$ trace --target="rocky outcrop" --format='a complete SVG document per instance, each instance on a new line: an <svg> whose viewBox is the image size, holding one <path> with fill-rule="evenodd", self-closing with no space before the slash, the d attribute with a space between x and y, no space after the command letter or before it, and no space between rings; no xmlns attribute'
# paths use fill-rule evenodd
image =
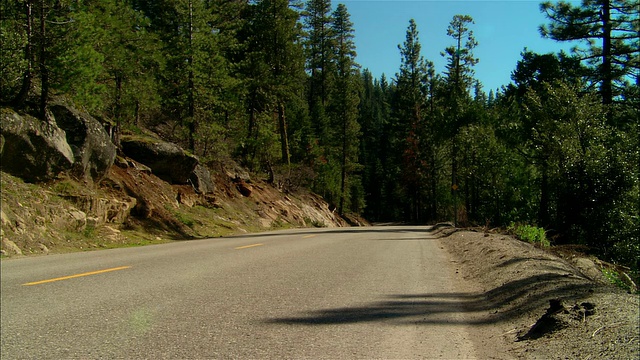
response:
<svg viewBox="0 0 640 360"><path fill-rule="evenodd" d="M60 101L53 104L49 108L54 118L57 125L66 132L66 139L73 152L75 161L72 167L72 171L73 175L86 180L98 181L103 178L110 166L113 165L116 155L116 148L109 136L100 123L90 115L65 104L64 102Z"/></svg>
<svg viewBox="0 0 640 360"><path fill-rule="evenodd" d="M199 164L198 164L190 175L189 179L195 191L200 194L207 194L215 192L215 187L212 181L210 172L207 168Z"/></svg>
<svg viewBox="0 0 640 360"><path fill-rule="evenodd" d="M130 196L122 195L118 198L114 197L101 197L85 195L64 195L62 197L71 202L82 212L92 216L85 221L93 222L96 226L101 224L112 223L120 224L125 222L136 205L136 199Z"/></svg>
<svg viewBox="0 0 640 360"><path fill-rule="evenodd" d="M54 123L49 121L43 121L29 115L20 114L8 108L0 108L1 135L3 145L0 151L2 166L2 170L30 182L46 181L54 178L61 172L71 169L75 161L73 151L67 142L65 132Z"/></svg>
<svg viewBox="0 0 640 360"><path fill-rule="evenodd" d="M129 157L151 168L153 174L164 180L173 184L187 184L191 175L194 171L199 162L196 157L187 153L181 148L175 144L155 139L134 137L130 136L123 136L121 140L122 151Z"/></svg>

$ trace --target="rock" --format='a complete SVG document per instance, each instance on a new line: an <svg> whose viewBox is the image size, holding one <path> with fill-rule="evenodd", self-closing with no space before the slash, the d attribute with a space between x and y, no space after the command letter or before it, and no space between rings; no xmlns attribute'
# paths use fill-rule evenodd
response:
<svg viewBox="0 0 640 360"><path fill-rule="evenodd" d="M8 255L13 254L17 255L21 255L23 254L21 249L12 241L6 238L2 238L2 246L7 254Z"/></svg>
<svg viewBox="0 0 640 360"><path fill-rule="evenodd" d="M124 158L120 156L116 156L114 163L115 165L124 169L128 168L129 166L129 165L128 161Z"/></svg>
<svg viewBox="0 0 640 360"><path fill-rule="evenodd" d="M175 144L149 138L145 139L133 138L129 136L123 136L121 140L121 145L124 153L129 157L137 161L150 167L154 174L164 180L174 184L187 184L191 175L198 164L198 159L194 156L186 153L185 151Z"/></svg>
<svg viewBox="0 0 640 360"><path fill-rule="evenodd" d="M154 206L149 201L142 197L141 197L139 198L138 198L132 213L137 216L144 219L148 219L152 217L154 212Z"/></svg>
<svg viewBox="0 0 640 360"><path fill-rule="evenodd" d="M71 220L71 226L76 230L80 230L78 231L84 230L87 224L87 218L86 213L83 212L78 210L70 210L69 213Z"/></svg>
<svg viewBox="0 0 640 360"><path fill-rule="evenodd" d="M604 276L603 276L599 266L594 263L590 258L580 257L573 260L574 265L580 272L582 274L591 280L596 281L605 282Z"/></svg>
<svg viewBox="0 0 640 360"><path fill-rule="evenodd" d="M128 163L129 167L133 168L140 172L144 173L149 174L149 175L153 173L151 168L143 164L137 162L133 160L129 160Z"/></svg>
<svg viewBox="0 0 640 360"><path fill-rule="evenodd" d="M206 194L211 193L215 191L215 187L211 179L210 171L204 166L198 164L193 171L189 179L191 182L196 192L200 194Z"/></svg>
<svg viewBox="0 0 640 360"><path fill-rule="evenodd" d="M25 221L21 218L17 216L16 215L16 219L14 223L15 224L13 228L15 232L19 234L23 234L27 232L27 227Z"/></svg>
<svg viewBox="0 0 640 360"><path fill-rule="evenodd" d="M106 241L111 243L118 242L121 240L121 234L120 230L118 230L112 227L108 226L103 226L101 234Z"/></svg>
<svg viewBox="0 0 640 360"><path fill-rule="evenodd" d="M0 218L2 227L7 227L11 228L12 224L7 215L0 209Z"/></svg>
<svg viewBox="0 0 640 360"><path fill-rule="evenodd" d="M86 226L89 228L96 228L100 223L100 219L97 217L89 217L89 215L86 219Z"/></svg>
<svg viewBox="0 0 640 360"><path fill-rule="evenodd" d="M38 245L42 252L47 255L49 254L49 250L46 245L45 245L41 243L38 244Z"/></svg>
<svg viewBox="0 0 640 360"><path fill-rule="evenodd" d="M61 102L51 104L50 110L53 115L58 126L66 132L66 139L72 150L74 155L75 162L72 169L74 175L87 180L98 181L103 178L110 166L113 166L116 155L116 148L102 125L98 121L88 114L73 108Z"/></svg>
<svg viewBox="0 0 640 360"><path fill-rule="evenodd" d="M246 197L250 197L252 193L252 189L250 185L248 185L245 181L241 180L236 184L236 186L238 190L242 195Z"/></svg>
<svg viewBox="0 0 640 360"><path fill-rule="evenodd" d="M67 195L63 197L73 203L82 212L89 214L97 219L97 223L123 223L129 216L136 203L136 199L132 197L126 196L121 199L115 198L102 198L80 195ZM88 218L87 217L88 222L94 221Z"/></svg>
<svg viewBox="0 0 640 360"><path fill-rule="evenodd" d="M251 181L250 175L247 170L241 167L240 165L233 161L228 161L224 166L224 171L227 176L231 179L235 181L240 180L247 182Z"/></svg>
<svg viewBox="0 0 640 360"><path fill-rule="evenodd" d="M66 139L65 131L60 128L53 122L45 120L39 120L32 116L19 114L11 109L7 108L0 108L1 133L4 143L0 156L3 170L28 182L39 182L53 179L61 172L70 170L74 164L75 160L74 154Z"/></svg>
<svg viewBox="0 0 640 360"><path fill-rule="evenodd" d="M178 190L177 195L177 202L180 204L185 205L189 207L192 207L196 205L198 195L191 193L193 194L192 196L187 192L180 190Z"/></svg>

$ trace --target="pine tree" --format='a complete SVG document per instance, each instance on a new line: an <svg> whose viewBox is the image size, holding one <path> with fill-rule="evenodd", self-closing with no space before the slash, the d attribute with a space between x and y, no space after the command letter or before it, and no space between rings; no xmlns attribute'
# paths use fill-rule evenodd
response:
<svg viewBox="0 0 640 360"><path fill-rule="evenodd" d="M295 7L286 0L263 0L250 7L250 19L245 30L244 39L247 45L242 65L248 87L247 104L247 111L249 115L248 131L247 141L255 144L259 133L259 117L268 111L275 121L280 144L280 162L285 165L289 165L291 160L287 119L286 112L287 104L301 95L304 72L304 60L301 43L301 28L298 23L299 13ZM246 160L253 150L247 148L243 152ZM267 159L267 166L271 167L271 160Z"/></svg>
<svg viewBox="0 0 640 360"><path fill-rule="evenodd" d="M34 74L34 40L34 24L35 20L33 0L25 0L23 1L1 1L0 6L0 104L12 104L18 106L24 102L31 87Z"/></svg>
<svg viewBox="0 0 640 360"><path fill-rule="evenodd" d="M455 15L449 25L446 33L456 41L453 46L447 47L441 55L447 57L447 63L445 75L447 80L447 91L448 101L446 116L446 122L443 127L447 137L451 138L451 194L453 198L454 224L457 224L458 216L458 201L457 194L460 186L458 176L458 135L460 128L470 121L465 115L466 108L470 100L470 91L474 81L474 72L473 67L479 60L473 56L473 49L478 45L473 35L473 31L469 29L469 25L474 23L472 18L467 15Z"/></svg>
<svg viewBox="0 0 640 360"><path fill-rule="evenodd" d="M396 76L396 80L394 108L394 119L397 123L395 132L398 161L402 166L401 172L406 190L405 198L410 201L407 205L409 209L407 214L411 220L418 220L423 218L423 185L427 171L426 166L427 129L425 121L427 117L427 101L430 77L433 76L433 64L427 61L422 57L418 31L415 21L411 18L406 34L405 42L398 46L402 59L400 71Z"/></svg>
<svg viewBox="0 0 640 360"><path fill-rule="evenodd" d="M358 122L358 110L359 100L358 93L359 79L358 66L355 60L356 56L353 25L345 5L339 4L333 14L332 28L335 35L336 44L335 49L336 86L333 90L332 103L334 121L331 122L339 129L340 165L341 170L340 183L340 197L338 211L344 213L345 200L349 199L350 187L354 186L359 187L353 179L348 179L357 168L360 126ZM351 205L361 203L360 199L355 198L356 194L352 194ZM358 211L360 206L352 206L351 210Z"/></svg>
<svg viewBox="0 0 640 360"><path fill-rule="evenodd" d="M331 12L331 0L311 0L306 3L305 10L303 14L306 34L306 38L304 42L306 59L306 68L309 73L308 98L309 106L314 117L312 121L317 124L317 136L321 138L326 130L326 119L322 118L327 104L329 91L331 86L331 76L333 73L335 50L335 34L332 26L333 20Z"/></svg>
<svg viewBox="0 0 640 360"><path fill-rule="evenodd" d="M586 62L592 70L588 80L594 84L598 85L603 104L608 105L613 103L615 99L621 92L625 82L631 77L635 76L637 82L640 69L640 34L638 30L640 15L640 3L636 0L583 0L579 7L563 1L555 4L546 1L540 5L541 11L545 13L551 23L540 27L541 35L559 41L581 41L586 43L586 48L575 47L574 50L581 60Z"/></svg>

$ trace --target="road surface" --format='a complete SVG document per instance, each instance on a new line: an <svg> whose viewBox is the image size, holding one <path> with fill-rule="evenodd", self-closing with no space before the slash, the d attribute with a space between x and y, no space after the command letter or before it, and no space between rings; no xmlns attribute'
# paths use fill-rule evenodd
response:
<svg viewBox="0 0 640 360"><path fill-rule="evenodd" d="M335 359L364 358L475 358L477 352L471 335L472 325L466 321L455 267L429 227L368 227L339 229L309 229L264 233L238 237L178 242L162 245L6 260L1 261L1 359L132 358L167 359L242 358L330 358Z"/></svg>

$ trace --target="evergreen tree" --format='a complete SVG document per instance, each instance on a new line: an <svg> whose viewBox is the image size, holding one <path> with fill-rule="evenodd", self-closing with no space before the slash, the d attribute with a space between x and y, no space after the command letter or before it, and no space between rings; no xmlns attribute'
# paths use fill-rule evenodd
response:
<svg viewBox="0 0 640 360"><path fill-rule="evenodd" d="M306 34L304 43L306 59L306 69L309 75L308 82L307 99L312 121L315 131L315 136L323 143L328 137L328 121L326 113L328 102L329 93L333 84L333 78L335 61L334 61L336 42L330 0L311 0L306 3L304 14L304 23Z"/></svg>
<svg viewBox="0 0 640 360"><path fill-rule="evenodd" d="M394 119L396 123L397 150L396 154L400 156L398 164L402 164L401 174L406 192L405 197L408 201L407 206L407 214L411 220L416 221L423 218L422 210L423 206L422 185L425 181L428 169L426 169L428 144L427 126L425 122L430 77L433 77L433 64L424 60L421 54L421 46L415 21L411 18L406 34L404 43L398 46L402 57L400 71L396 76L396 84L394 100Z"/></svg>
<svg viewBox="0 0 640 360"><path fill-rule="evenodd" d="M158 108L160 100L154 74L161 70L160 44L156 36L148 31L149 22L142 12L135 10L130 2L112 0L86 1L82 9L86 26L93 35L93 48L102 58L102 71L96 80L106 88L99 94L100 108L93 108L116 121L116 130L113 141L119 146L119 135L122 124L126 123L139 125L140 119L144 112Z"/></svg>
<svg viewBox="0 0 640 360"><path fill-rule="evenodd" d="M640 66L640 34L638 30L638 24L640 17L640 3L636 0L583 0L579 7L563 1L555 4L546 1L540 5L541 11L545 13L551 23L540 27L540 31L543 36L559 41L582 41L586 43L586 48L573 48L580 59L588 64L592 70L588 80L594 84L598 85L603 104L608 105L613 103L615 98L620 94L625 82L632 76L638 77Z"/></svg>
<svg viewBox="0 0 640 360"><path fill-rule="evenodd" d="M0 2L0 103L7 104L21 105L26 98L29 90L31 90L35 64L34 53L35 49L34 28L35 17L34 10L34 5L32 0Z"/></svg>
<svg viewBox="0 0 640 360"><path fill-rule="evenodd" d="M445 117L445 123L443 127L447 137L451 138L451 193L453 200L454 225L458 223L458 190L460 186L458 176L458 131L465 125L471 122L470 113L466 112L470 97L469 93L474 82L474 72L473 67L479 60L473 56L473 49L478 45L468 25L475 23L469 15L455 15L449 25L446 33L455 40L454 45L447 47L441 55L447 57L447 63L445 75L447 80L447 90L448 102Z"/></svg>
<svg viewBox="0 0 640 360"><path fill-rule="evenodd" d="M299 13L287 0L263 0L252 5L246 38L247 46L245 58L243 62L249 91L247 103L249 116L248 137L249 141L254 141L258 138L259 130L257 119L266 112L270 112L276 122L280 145L280 162L288 166L291 160L286 112L287 104L294 101L302 95L302 87L304 72L304 60L301 42L301 28L298 23ZM271 159L266 159L267 167L271 163ZM249 151L245 150L245 158Z"/></svg>
<svg viewBox="0 0 640 360"><path fill-rule="evenodd" d="M353 25L345 5L339 4L333 14L333 21L332 26L336 41L335 53L336 85L332 98L332 114L334 118L333 124L339 129L340 165L341 170L340 183L340 192L338 209L340 213L344 213L345 200L351 200L351 210L358 212L362 207L362 200L357 198L349 191L352 187L357 189L360 185L353 179L348 179L354 171L358 170L358 157L360 125L357 121L359 100L358 93L359 79L358 66L355 60L356 56Z"/></svg>

